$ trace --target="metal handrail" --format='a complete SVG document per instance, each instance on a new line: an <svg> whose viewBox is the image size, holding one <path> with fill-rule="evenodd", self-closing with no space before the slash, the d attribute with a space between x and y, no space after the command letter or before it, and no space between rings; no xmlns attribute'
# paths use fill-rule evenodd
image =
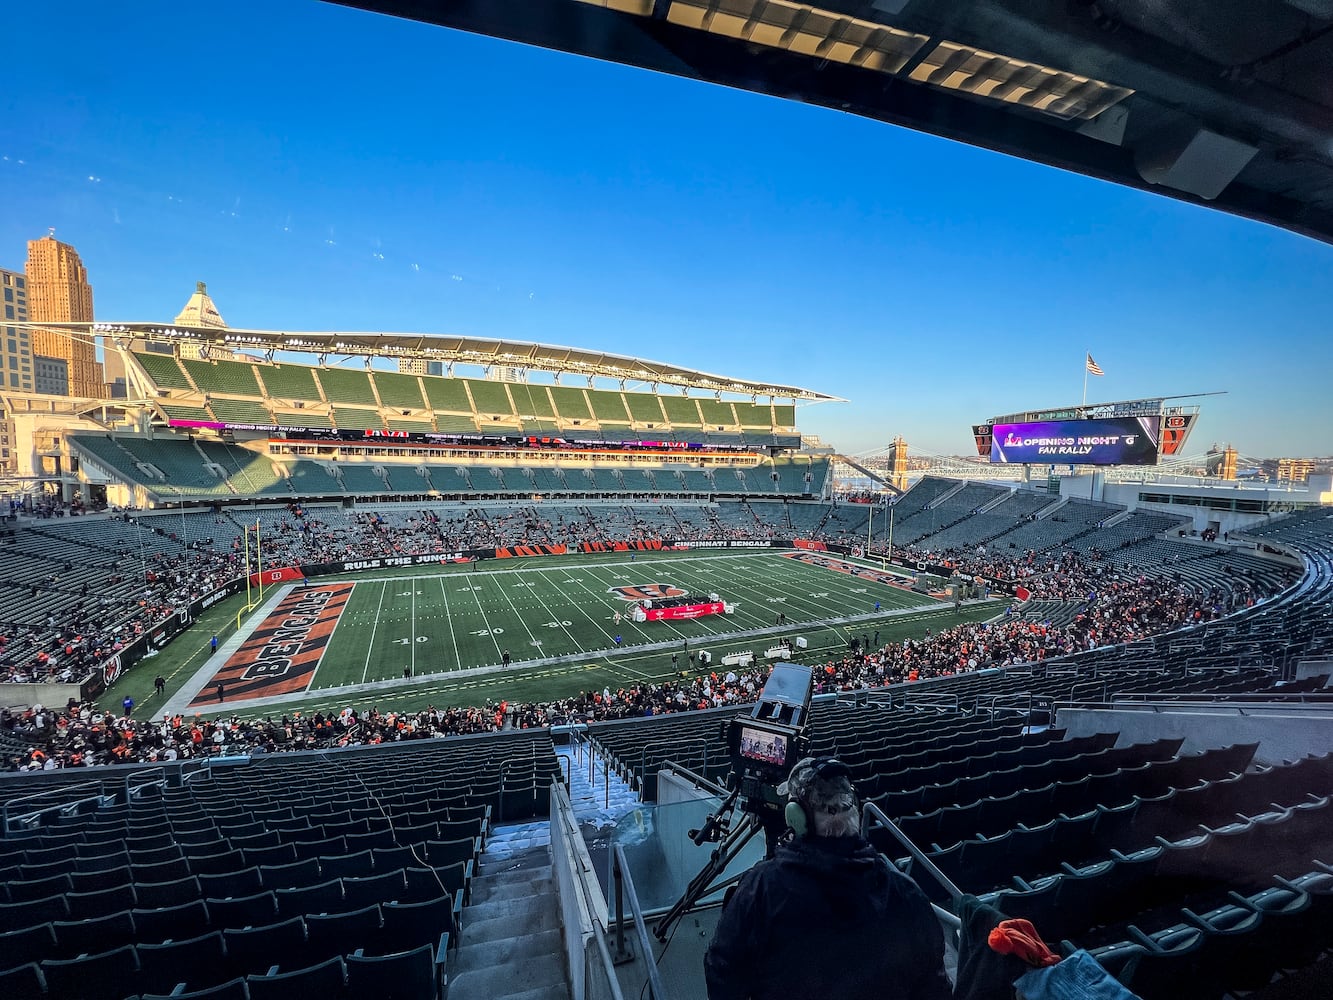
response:
<svg viewBox="0 0 1333 1000"><path fill-rule="evenodd" d="M1333 691L1261 694L1241 692L1209 694L1198 693L1188 694L1173 694L1169 692L1112 692L1110 703L1160 701L1176 704L1250 703L1259 704L1271 703L1276 704L1299 703L1322 704L1333 703Z"/></svg>
<svg viewBox="0 0 1333 1000"><path fill-rule="evenodd" d="M730 794L729 789L688 768L669 760L662 763L662 769L669 769L688 778L696 785L704 788L724 798Z"/></svg>
<svg viewBox="0 0 1333 1000"><path fill-rule="evenodd" d="M947 693L932 693L928 691L912 691L909 687L906 691L890 693L890 706L912 707L913 703L931 707L949 707L959 710L959 695Z"/></svg>
<svg viewBox="0 0 1333 1000"><path fill-rule="evenodd" d="M68 808L78 800L105 796L105 791L102 780L97 779L65 785L57 785L8 800L0 804L0 832L6 832L10 829L11 807L22 802L39 799L55 794L87 789L87 794L80 793L79 799L72 796L52 805L46 806L36 806L29 810L16 811L15 819L20 819L50 811ZM115 777L114 773L107 777Z"/></svg>
<svg viewBox="0 0 1333 1000"><path fill-rule="evenodd" d="M661 745L683 749L697 742L703 746L703 767L707 766L709 740L705 737L694 737L679 742L669 741L662 741L646 743L641 748L641 759L638 773L642 781L646 776L646 750Z"/></svg>
<svg viewBox="0 0 1333 1000"><path fill-rule="evenodd" d="M862 808L862 835L867 837L871 830L877 827L884 829L907 850L915 864L920 864L945 891L956 906L963 893L897 826L874 802L865 802ZM950 925L959 926L958 918L947 911L942 911L949 916Z"/></svg>
<svg viewBox="0 0 1333 1000"><path fill-rule="evenodd" d="M592 936L596 939L604 971L611 993L611 1000L624 1000L617 976L614 970L614 964L605 940L605 934L595 932Z"/></svg>
<svg viewBox="0 0 1333 1000"><path fill-rule="evenodd" d="M616 843L613 847L613 875L618 884L622 882L628 892L630 905L642 954L648 970L648 983L651 997L655 1000L670 1000L661 979L639 901L624 854L623 845ZM619 934L624 917L621 892L617 891L617 923Z"/></svg>

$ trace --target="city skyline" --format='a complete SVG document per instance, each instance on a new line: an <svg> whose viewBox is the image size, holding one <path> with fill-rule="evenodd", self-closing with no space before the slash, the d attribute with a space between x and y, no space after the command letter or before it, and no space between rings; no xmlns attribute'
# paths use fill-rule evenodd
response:
<svg viewBox="0 0 1333 1000"><path fill-rule="evenodd" d="M1255 456L1329 454L1333 409L1319 379L1330 355L1324 317L1331 249L1265 226L829 111L319 4L278 7L258 33L244 14L192 13L200 34L240 65L285 31L314 41L244 75L170 77L147 57L179 24L154 2L118 16L79 2L70 59L50 78L5 68L8 114L0 140L0 179L18 208L0 219L0 267L18 264L15 248L47 231L78 248L98 290L98 320L168 320L201 279L235 327L451 333L602 349L735 376L808 386L852 401L801 409L799 426L848 452L869 451L901 433L915 451L968 454L971 424L997 413L1078 402L1088 352L1107 373L1089 384L1089 400L1226 390L1206 404L1187 451L1198 454L1216 440ZM125 47L115 72L91 57L101 43ZM57 14L29 9L19 16L37 34ZM359 64L325 58L355 43Z"/></svg>

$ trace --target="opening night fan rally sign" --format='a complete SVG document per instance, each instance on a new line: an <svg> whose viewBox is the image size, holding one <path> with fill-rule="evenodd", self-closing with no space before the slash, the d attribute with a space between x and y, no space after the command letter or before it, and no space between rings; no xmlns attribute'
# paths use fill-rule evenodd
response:
<svg viewBox="0 0 1333 1000"><path fill-rule="evenodd" d="M991 449L991 462L1007 464L1153 465L1157 463L1160 421L1158 416L1036 422L994 425Z"/></svg>

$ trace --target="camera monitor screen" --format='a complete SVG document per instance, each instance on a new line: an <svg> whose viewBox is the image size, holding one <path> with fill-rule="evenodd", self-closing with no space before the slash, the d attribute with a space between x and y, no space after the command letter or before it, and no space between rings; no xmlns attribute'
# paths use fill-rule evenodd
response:
<svg viewBox="0 0 1333 1000"><path fill-rule="evenodd" d="M743 727L741 731L739 750L741 757L776 765L785 764L788 752L788 736L750 727Z"/></svg>

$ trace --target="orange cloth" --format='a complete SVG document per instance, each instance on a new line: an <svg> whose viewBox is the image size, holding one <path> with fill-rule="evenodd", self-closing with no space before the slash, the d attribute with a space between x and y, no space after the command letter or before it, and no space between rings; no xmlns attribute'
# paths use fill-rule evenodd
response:
<svg viewBox="0 0 1333 1000"><path fill-rule="evenodd" d="M988 944L991 949L1001 954L1012 954L1033 966L1038 968L1056 965L1061 961L1060 956L1051 951L1039 935L1031 922L1025 919L1018 918L1001 921L988 935Z"/></svg>

